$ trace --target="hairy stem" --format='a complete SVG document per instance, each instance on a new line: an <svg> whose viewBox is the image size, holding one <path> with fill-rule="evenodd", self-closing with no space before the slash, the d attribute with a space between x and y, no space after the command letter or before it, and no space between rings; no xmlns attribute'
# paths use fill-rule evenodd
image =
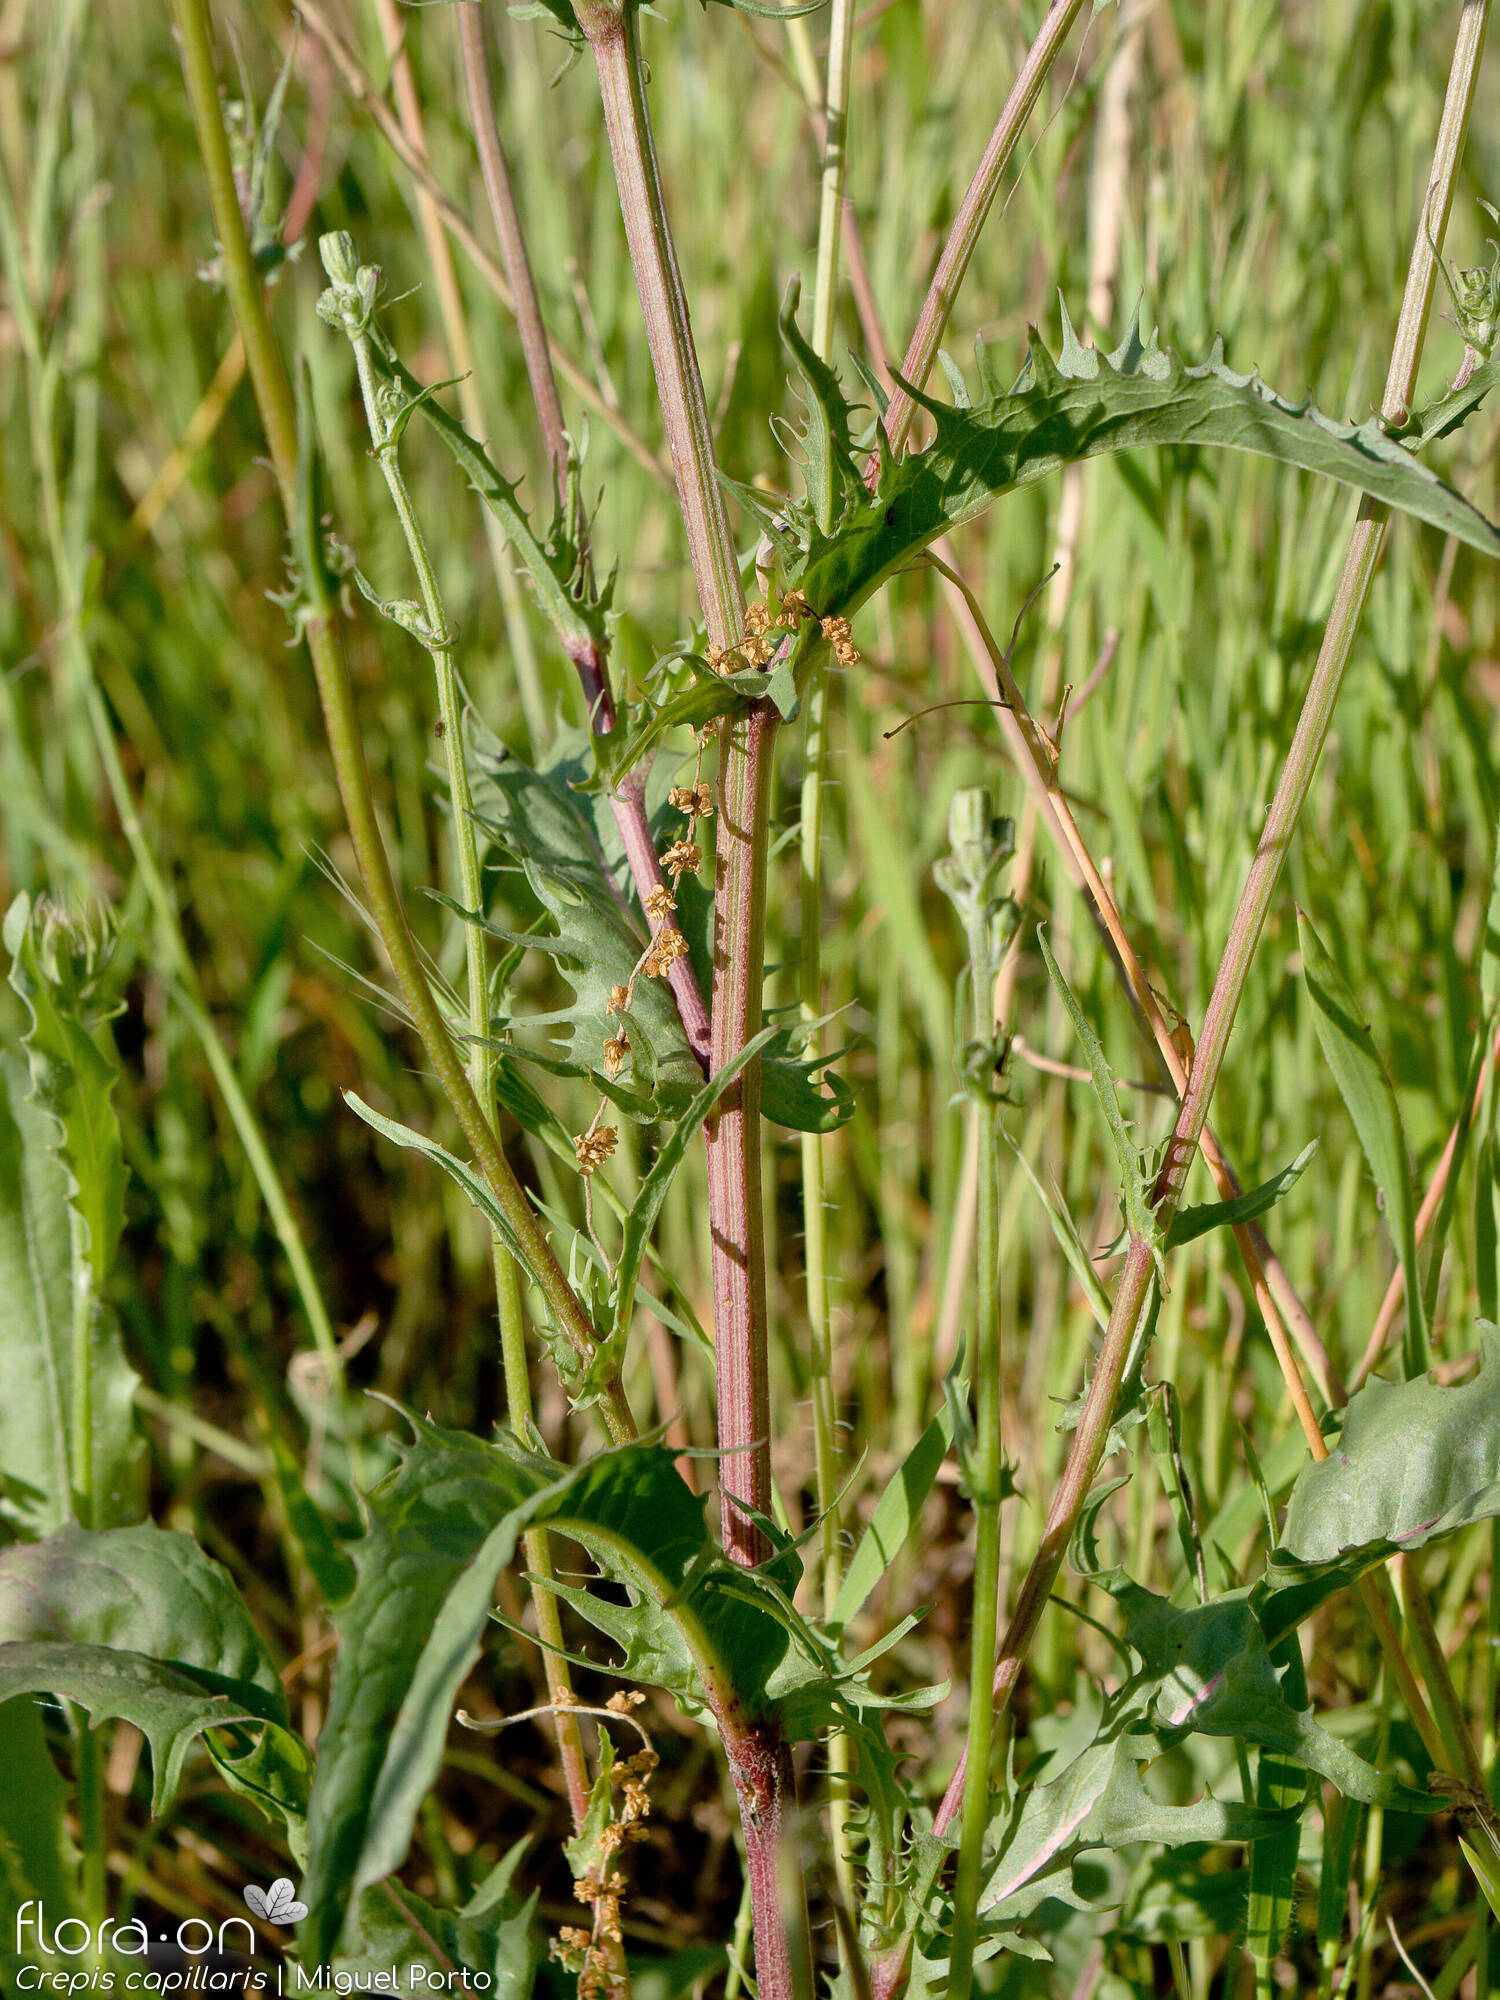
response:
<svg viewBox="0 0 1500 2000"><path fill-rule="evenodd" d="M711 426L654 149L633 0L579 0L577 15L594 55L614 172L709 645L730 649L743 636L745 609L738 559L717 474ZM723 1531L726 1552L743 1565L762 1559L766 1540L746 1509L769 1513L771 1500L767 1315L759 1141L760 1064L755 1061L723 1096L708 1129L708 1166ZM772 709L727 718L721 726L711 1067L717 1073L761 1027L768 808L777 717ZM789 1759L775 1732L767 1730L748 1761L725 1739L739 1799L754 1914L757 1983L764 2000L787 2000L810 1984L805 1920L788 1925L783 1911L781 1849L794 1799Z"/></svg>

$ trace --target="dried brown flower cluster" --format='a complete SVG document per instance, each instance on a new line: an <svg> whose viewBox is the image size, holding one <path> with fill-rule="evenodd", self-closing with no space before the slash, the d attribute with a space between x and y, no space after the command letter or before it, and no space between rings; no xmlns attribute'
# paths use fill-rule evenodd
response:
<svg viewBox="0 0 1500 2000"><path fill-rule="evenodd" d="M587 1178L610 1158L616 1147L618 1134L614 1125L600 1125L597 1121L587 1132L574 1136L574 1149L581 1173Z"/></svg>
<svg viewBox="0 0 1500 2000"><path fill-rule="evenodd" d="M841 616L826 617L820 621L821 629L830 646L837 664L847 668L857 663L860 656L853 644L849 620Z"/></svg>
<svg viewBox="0 0 1500 2000"><path fill-rule="evenodd" d="M732 673L744 667L763 670L770 662L774 648L773 632L778 629L793 630L801 620L817 618L802 591L795 589L785 592L775 610L769 602L756 602L747 607L744 633L737 646L725 647L710 643L708 650L709 664L719 674ZM834 643L830 626L842 627L842 640L847 644L849 631L847 619L820 620L825 634ZM848 659L839 653L835 643L835 653L843 665L852 664L859 656L850 645Z"/></svg>
<svg viewBox="0 0 1500 2000"><path fill-rule="evenodd" d="M695 781L693 785L686 787L673 787L669 793L669 802L674 809L683 813L691 820L709 817L713 811L711 788L707 781Z"/></svg>
<svg viewBox="0 0 1500 2000"><path fill-rule="evenodd" d="M551 1945L551 1955L577 1977L580 2000L598 2000L610 1990L611 1949L622 1946L621 1903L626 1888L625 1875L609 1864L624 1845L646 1837L645 1822L652 1808L648 1785L660 1759L648 1742L632 1756L614 1761L609 1772L611 1785L620 1787L620 1797L598 1838L600 1865L585 1872L573 1885L576 1899L593 1907L593 1929L563 1925ZM605 1704L614 1714L626 1716L646 1698L638 1691L618 1691Z"/></svg>
<svg viewBox="0 0 1500 2000"><path fill-rule="evenodd" d="M659 857L663 867L676 880L684 873L696 873L702 866L702 850L697 844L685 839L680 839L666 848Z"/></svg>
<svg viewBox="0 0 1500 2000"><path fill-rule="evenodd" d="M680 930L671 925L664 925L656 934L642 961L641 968L649 978L665 977L678 960L687 956L688 950L687 942Z"/></svg>

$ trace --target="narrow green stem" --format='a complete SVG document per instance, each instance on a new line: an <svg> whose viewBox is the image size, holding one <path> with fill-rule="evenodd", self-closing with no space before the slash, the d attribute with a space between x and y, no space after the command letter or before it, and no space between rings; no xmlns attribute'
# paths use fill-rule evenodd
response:
<svg viewBox="0 0 1500 2000"><path fill-rule="evenodd" d="M593 1351L594 1331L477 1100L426 975L394 880L376 812L341 639L330 605L315 600L307 617L306 632L340 794L370 908L412 1022L463 1133L563 1334L583 1359ZM214 68L206 0L173 0L185 75L224 265L226 289L244 338L246 356L284 508L293 525L301 520L297 419L291 391L272 332L238 204ZM635 1427L618 1376L606 1389L603 1406L606 1425L617 1440L635 1435ZM315 561L303 564L305 587L318 594L321 574Z"/></svg>
<svg viewBox="0 0 1500 2000"><path fill-rule="evenodd" d="M1415 1554L1406 1553L1397 1562L1405 1611L1405 1633L1428 1690L1436 1724L1452 1770L1481 1793L1485 1790L1485 1774L1474 1745L1468 1722L1456 1691Z"/></svg>
<svg viewBox="0 0 1500 2000"><path fill-rule="evenodd" d="M351 341L368 424L417 577L434 669L453 822L453 842L461 900L468 911L482 917L484 891L465 748L465 728L449 627L435 571L404 477L391 424L381 408L379 381L367 335L356 334ZM533 1592L549 1690L557 1709L559 1752L575 1827L581 1826L588 1807L589 1775L578 1723L566 1713L572 1690L557 1599L544 1588ZM532 1414L523 1304L516 1263L498 1237L492 1234L491 1249L501 1334L501 1359L511 1424L519 1429ZM465 923L469 1082L492 1127L495 1122L494 1056L490 1038L488 953L484 931L477 920ZM550 1539L544 1530L531 1530L523 1541L529 1571L545 1580L554 1575Z"/></svg>
<svg viewBox="0 0 1500 2000"><path fill-rule="evenodd" d="M416 572L427 632L424 642L433 663L452 818L452 836L460 895L469 917L464 924L469 1045L467 1071L474 1094L491 1124L494 1060L490 1045L487 947L482 926L484 895L465 745L465 724L454 659L452 636L428 547L405 481L391 422L382 410L379 385L367 335L355 333L352 340L358 378L372 440Z"/></svg>
<svg viewBox="0 0 1500 2000"><path fill-rule="evenodd" d="M828 1303L824 1135L811 1131L801 1136L802 1196L816 1500L822 1518L821 1587L825 1618L832 1615L842 1580L835 1342ZM838 300L839 255L846 175L854 0L834 0L829 22L829 42L824 104L822 180L811 332L814 351L826 361L832 357ZM821 961L823 808L828 750L828 683L826 667L815 674L805 700L804 768L800 806L800 946L799 991L807 1060L821 1057L823 1001ZM844 1732L834 1731L828 1745L830 1834L839 1889L850 1908L856 1904L854 1869L848 1849L850 1742Z"/></svg>

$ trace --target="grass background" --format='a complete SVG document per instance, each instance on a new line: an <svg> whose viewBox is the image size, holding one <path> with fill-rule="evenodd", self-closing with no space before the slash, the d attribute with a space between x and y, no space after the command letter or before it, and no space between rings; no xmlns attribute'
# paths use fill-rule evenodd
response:
<svg viewBox="0 0 1500 2000"><path fill-rule="evenodd" d="M354 1524L278 1242L157 943L105 784L73 649L75 620L202 984L303 1225L335 1323L369 1335L350 1365L357 1380L443 1420L484 1427L503 1414L485 1239L450 1187L343 1107L352 1086L393 1116L441 1129L412 1041L344 968L379 977L360 920L324 872L352 873L309 673L269 600L284 550L253 403L240 381L211 428L201 420L230 338L191 129L165 9L119 0L106 11L12 0L0 11L0 154L8 184L9 301L0 298L0 889L106 899L121 918L126 1005L117 1032L133 1176L118 1303L148 1392L154 1508L231 1568L285 1660L314 1649L299 1680L305 1726L317 1727L327 1653L261 1456L268 1427L324 1454L326 1496ZM1110 333L1140 296L1165 341L1196 360L1222 332L1232 365L1360 418L1378 402L1452 34L1452 9L1370 0L1106 10L1058 70L972 267L947 343L960 362L982 330L1000 367L1018 366L1034 322L1055 343L1060 291L1081 323L1101 221L1095 167L1101 95L1126 38L1141 37L1124 147L1105 180L1121 229ZM1247 1184L1317 1139L1311 1167L1273 1217L1272 1239L1347 1373L1361 1351L1393 1263L1375 1197L1296 980L1295 903L1311 914L1354 985L1400 1092L1424 1186L1455 1112L1479 1007L1478 968L1498 797L1494 579L1478 558L1402 521L1395 530L1242 1012L1214 1123ZM1355 503L1342 491L1233 455L1181 452L1085 467L1072 589L1055 627L1044 609L1025 627L1017 677L1037 700L1061 681L1082 688L1115 634L1109 667L1064 733L1062 778L1157 985L1198 1020L1256 834L1286 749ZM953 1103L954 986L962 940L930 876L957 786L985 782L1021 812L980 691L933 578L899 579L857 623L863 664L833 685L823 953L853 1122L827 1143L828 1220L850 1508L873 1494L934 1408L963 1327L962 1120ZM816 150L778 28L675 4L646 27L659 146L724 468L783 485L789 470L770 423L795 413L775 312L816 238ZM884 336L900 351L952 212L1042 8L1009 0L893 0L858 23L849 186ZM652 388L588 64L557 74L567 51L546 24L490 10L503 131L549 325L657 444ZM1177 1259L1155 1371L1178 1385L1188 1465L1204 1517L1237 1503L1231 1561L1253 1568L1257 1512L1241 1427L1266 1463L1295 1427L1232 1249L1218 1235ZM304 30L271 179L278 204L307 163L308 232L349 227L380 263L400 348L427 379L450 374L409 180ZM1078 1393L1093 1322L1019 1170L1002 1187L1011 1509L1006 1549L1024 1560L1060 1460L1055 1404ZM666 1760L626 1934L634 1950L718 1944L734 1922L732 1814L704 1742L657 1714ZM440 1894L534 1830L552 1906L567 1899L555 1850L566 1820L545 1741L457 1732L408 1879ZM427 661L362 605L347 628L369 756L406 884L450 886ZM618 564L616 670L626 691L690 625L691 579L672 503L595 416L586 479L601 565ZM507 621L476 508L427 436L405 450L478 715L515 748L528 736ZM258 1836L206 1773L148 1833L141 1775L117 1749L111 1834L134 1895L237 1906ZM929 1614L889 1671L909 1683L953 1679L932 1723L901 1723L934 1781L955 1756L963 1727L966 1511L950 1485L887 1582L872 1634L914 1603ZM346 346L317 321L310 252L276 288L276 323L307 358L327 453L332 516L373 580L406 591L403 551L367 454ZM777 1473L794 1525L810 1517L812 1466L796 1139L768 1130ZM1112 1159L1087 1088L1015 1061L1007 1128L1101 1253L1118 1229ZM1054 557L1057 483L1018 494L957 540L964 573L1002 632ZM1039 849L1034 911L1124 1076L1152 1076L1115 977L1055 857ZM406 10L435 175L490 243L450 16ZM492 456L534 496L545 488L511 322L459 255ZM1387 1890L1434 1974L1446 1962L1467 1891L1453 1849L1388 1822ZM1050 1613L1024 1690L1029 1753L1086 1711L1111 1655L1089 1630ZM1430 1570L1460 1686L1484 1701L1489 1536L1460 1536ZM1367 1749L1386 1727L1369 1636L1337 1608L1319 1633L1313 1695ZM641 1338L630 1387L637 1405L712 1440L712 1386L704 1355L666 1334ZM1438 1350L1448 1361L1474 1351L1476 1206L1493 1200L1487 1145L1465 1178L1439 1292ZM1137 1906L1151 1859L1121 1858L1103 1887L1136 1910L1114 1926L1086 1991L1156 1990L1162 1920ZM1156 1588L1181 1578L1181 1554L1147 1453L1114 1530L1132 1573ZM1448 246L1461 264L1487 262L1478 197L1498 188L1493 61L1482 79ZM682 1300L709 1320L702 1163L685 1168L665 1212L660 1247ZM262 106L290 36L281 6L219 8L222 75L238 61ZM1028 932L1013 1023L1032 1050L1080 1060ZM772 864L768 998L791 1002L798 951L795 839ZM1437 463L1483 510L1499 513L1494 418L1483 412ZM1058 1920L1055 1967L1008 1966L1005 1990L1065 1992L1090 1968L1091 1921ZM546 713L576 728L581 711L543 621L521 610ZM523 1706L535 1656L503 1636L469 1705ZM56 374L40 419L15 305L24 269ZM538 1366L541 1425L554 1450L584 1447L589 1430ZM354 0L332 10L380 90L389 69L372 13ZM1224 1943L1200 1939L1189 1961L1195 1991L1235 1990ZM83 590L62 574L44 513L47 459ZM802 744L784 732L777 823L794 830ZM1436 327L1423 384L1435 393L1457 368L1460 342ZM518 1012L555 1002L542 960L520 976ZM455 967L440 909L414 898L425 942ZM1143 1144L1167 1129L1167 1099L1133 1098ZM532 1182L580 1208L544 1157L529 1158ZM367 1404L368 1472L394 1419ZM641 1166L627 1133L614 1173L623 1195ZM496 880L496 908L529 915L514 880ZM163 468L200 434L157 512ZM840 342L872 359L848 304ZM593 1102L552 1096L582 1130Z"/></svg>

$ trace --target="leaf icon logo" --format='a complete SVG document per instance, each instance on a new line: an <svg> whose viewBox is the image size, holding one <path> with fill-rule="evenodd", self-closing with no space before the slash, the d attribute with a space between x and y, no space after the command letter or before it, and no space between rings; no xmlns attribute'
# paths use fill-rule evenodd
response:
<svg viewBox="0 0 1500 2000"><path fill-rule="evenodd" d="M253 1914L270 1923L278 1925L294 1924L307 1916L309 1907L297 1898L293 1882L290 1878L278 1878L267 1892L254 1885L247 1886L243 1892L244 1900Z"/></svg>

